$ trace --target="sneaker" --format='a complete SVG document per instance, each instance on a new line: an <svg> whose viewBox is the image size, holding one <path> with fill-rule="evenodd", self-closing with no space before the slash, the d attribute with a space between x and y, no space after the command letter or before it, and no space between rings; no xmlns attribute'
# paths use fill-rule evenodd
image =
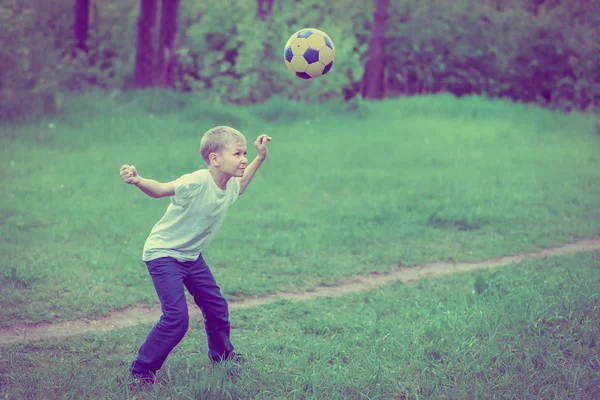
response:
<svg viewBox="0 0 600 400"><path fill-rule="evenodd" d="M233 351L230 353L225 357L223 359L222 357L216 360L212 359L212 363L215 364L223 362L232 362L236 364L242 364L246 362L246 361L243 355L239 353Z"/></svg>
<svg viewBox="0 0 600 400"><path fill-rule="evenodd" d="M130 380L129 382L129 386L131 390L140 389L151 389L154 384L154 379L153 375L131 374Z"/></svg>
<svg viewBox="0 0 600 400"><path fill-rule="evenodd" d="M243 364L247 361L246 360L243 355L235 352L231 352L226 359L226 361L230 361L235 363L238 364Z"/></svg>

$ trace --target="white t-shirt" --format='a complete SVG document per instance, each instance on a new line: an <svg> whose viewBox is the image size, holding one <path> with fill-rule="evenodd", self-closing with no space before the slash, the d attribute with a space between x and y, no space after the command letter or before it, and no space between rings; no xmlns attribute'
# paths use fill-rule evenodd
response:
<svg viewBox="0 0 600 400"><path fill-rule="evenodd" d="M175 194L170 197L171 201L164 215L154 226L145 243L142 256L142 261L148 261L162 257L170 256L180 261L195 261L213 239L224 219L229 206L239 197L240 183L233 177L227 183L226 190L222 190L217 186L208 169L203 169L180 177L173 182Z"/></svg>

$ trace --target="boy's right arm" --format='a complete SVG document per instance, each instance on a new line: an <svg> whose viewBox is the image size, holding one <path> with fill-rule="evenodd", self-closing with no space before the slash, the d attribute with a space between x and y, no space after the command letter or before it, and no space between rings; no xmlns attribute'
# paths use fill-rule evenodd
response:
<svg viewBox="0 0 600 400"><path fill-rule="evenodd" d="M120 173L121 177L126 184L135 185L147 195L153 198L159 198L169 196L173 196L175 192L173 183L161 183L154 180L144 178L138 175L135 166L123 165L121 168Z"/></svg>
<svg viewBox="0 0 600 400"><path fill-rule="evenodd" d="M168 196L172 196L175 194L174 187L173 183L161 183L154 180L144 178L140 177L139 182L135 185L146 194L151 197L156 198L160 198Z"/></svg>

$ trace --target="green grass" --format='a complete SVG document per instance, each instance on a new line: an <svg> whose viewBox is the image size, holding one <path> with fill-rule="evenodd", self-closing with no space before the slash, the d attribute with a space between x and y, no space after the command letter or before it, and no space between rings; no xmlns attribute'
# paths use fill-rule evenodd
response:
<svg viewBox="0 0 600 400"><path fill-rule="evenodd" d="M135 164L141 175L166 182L203 166L197 149L203 132L216 124L234 124L247 136L250 156L256 154L251 143L262 131L272 136L269 157L243 196L232 207L216 240L204 255L229 299L336 282L342 277L439 260L478 260L600 235L600 137L596 136L593 115L567 115L501 101L441 96L352 104L352 108L297 105L286 101L246 108L221 107L179 95L148 92L147 96L119 94L108 97L90 95L69 99L62 116L22 125L1 126L2 219L0 281L0 327L19 322L63 320L101 315L111 310L139 303L155 303L156 297L140 253L150 229L163 214L169 199L152 199L120 181L118 171L122 164Z"/></svg>
<svg viewBox="0 0 600 400"><path fill-rule="evenodd" d="M234 328L232 338L238 350L247 355L248 363L240 370L228 366L210 367L206 355L206 341L201 322L192 323L188 334L168 359L157 377L157 385L149 391L130 391L126 383L127 369L150 326L144 326L62 340L42 341L32 344L5 347L0 358L1 390L6 398L42 399L49 398L115 398L158 399L171 398L368 399L420 399L424 398L479 399L593 399L600 384L600 353L598 333L600 329L600 251L527 261L497 270L455 275L392 286L349 296L296 303L284 301L257 308L237 310L231 316Z"/></svg>

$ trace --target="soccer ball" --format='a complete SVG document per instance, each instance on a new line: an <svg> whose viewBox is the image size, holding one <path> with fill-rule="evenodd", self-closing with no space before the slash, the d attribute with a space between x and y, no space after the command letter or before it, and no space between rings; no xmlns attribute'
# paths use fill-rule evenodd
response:
<svg viewBox="0 0 600 400"><path fill-rule="evenodd" d="M335 53L334 45L327 34L317 29L311 28L305 28L293 34L286 43L284 50L284 57L287 68L298 77L307 80L321 76L329 72L333 65Z"/></svg>

